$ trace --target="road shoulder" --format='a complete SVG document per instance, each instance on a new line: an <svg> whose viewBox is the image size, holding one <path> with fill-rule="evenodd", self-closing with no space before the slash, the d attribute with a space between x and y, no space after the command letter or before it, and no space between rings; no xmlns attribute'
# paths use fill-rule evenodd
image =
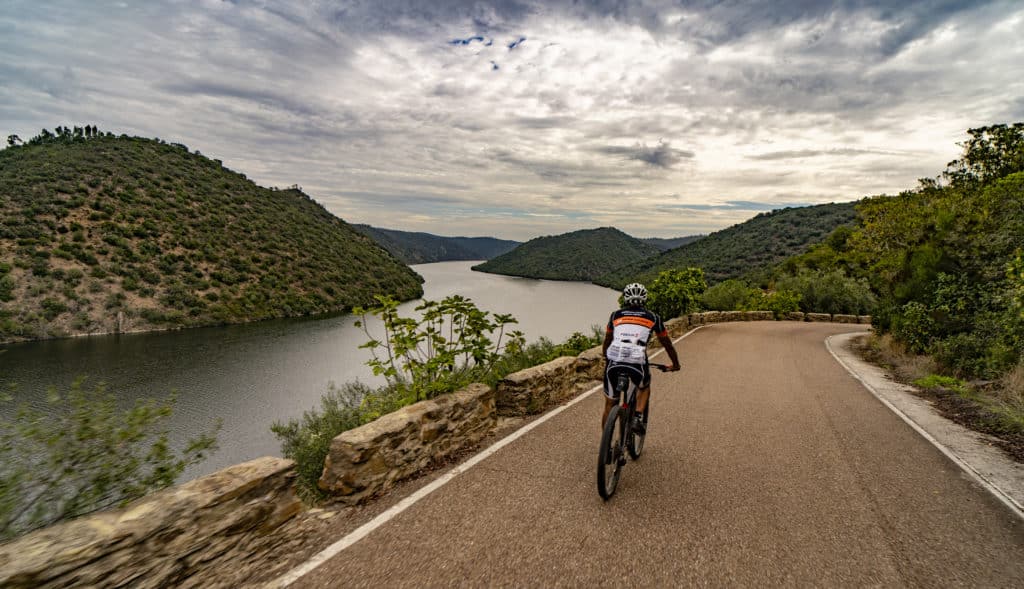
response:
<svg viewBox="0 0 1024 589"><path fill-rule="evenodd" d="M826 339L827 348L839 362L877 398L963 469L967 474L999 499L1024 520L1024 465L1013 460L991 442L990 437L971 430L940 415L931 403L915 394L913 387L896 382L880 368L863 360L851 345L857 338L866 337L863 333L836 334Z"/></svg>

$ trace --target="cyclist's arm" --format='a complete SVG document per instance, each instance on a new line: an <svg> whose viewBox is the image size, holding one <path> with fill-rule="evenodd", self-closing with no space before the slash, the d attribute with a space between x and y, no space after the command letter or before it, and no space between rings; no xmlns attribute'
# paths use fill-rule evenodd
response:
<svg viewBox="0 0 1024 589"><path fill-rule="evenodd" d="M602 356L607 358L607 351L609 347L613 341L613 331L607 329L606 331L602 347Z"/></svg>
<svg viewBox="0 0 1024 589"><path fill-rule="evenodd" d="M666 332L665 334L659 334L658 337L660 343L665 350L672 362L672 366L666 370L671 371L678 371L680 367L678 356L671 339Z"/></svg>

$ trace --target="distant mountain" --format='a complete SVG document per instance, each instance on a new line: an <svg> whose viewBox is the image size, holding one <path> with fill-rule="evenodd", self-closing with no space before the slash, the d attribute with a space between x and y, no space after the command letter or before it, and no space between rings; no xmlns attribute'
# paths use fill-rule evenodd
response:
<svg viewBox="0 0 1024 589"><path fill-rule="evenodd" d="M337 311L374 303L374 294L388 294L404 300L422 295L421 278L371 239L359 233L296 188L286 190L266 189L183 146L155 140L102 133L91 127L48 131L20 146L0 150L0 342L80 334L199 326Z"/></svg>
<svg viewBox="0 0 1024 589"><path fill-rule="evenodd" d="M373 239L400 260L408 264L415 264L445 261L470 260L487 260L507 252L518 246L521 242L485 237L447 237L419 232L411 232L378 228L363 224L359 224L352 227Z"/></svg>
<svg viewBox="0 0 1024 589"><path fill-rule="evenodd" d="M823 240L840 225L853 225L856 217L854 202L795 208L788 208L760 214L745 222L711 234L693 242L636 263L623 266L594 280L596 284L619 289L631 281L650 282L660 271L691 266L703 268L709 284L741 276L754 270L765 270Z"/></svg>
<svg viewBox="0 0 1024 589"><path fill-rule="evenodd" d="M509 252L472 268L484 272L545 279L588 281L624 264L636 263L658 253L658 247L632 237L612 227L595 229L577 231L560 235L540 237L529 241Z"/></svg>
<svg viewBox="0 0 1024 589"><path fill-rule="evenodd" d="M666 238L638 238L642 241L653 245L662 251L664 251L682 246L695 241L704 237L704 235L695 235L691 236L664 239Z"/></svg>

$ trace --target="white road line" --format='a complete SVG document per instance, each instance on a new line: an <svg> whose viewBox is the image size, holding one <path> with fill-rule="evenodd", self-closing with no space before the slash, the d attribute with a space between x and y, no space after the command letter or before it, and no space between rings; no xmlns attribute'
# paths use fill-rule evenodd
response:
<svg viewBox="0 0 1024 589"><path fill-rule="evenodd" d="M838 362L843 367L884 405L892 411L979 484L1008 507L1011 511L1024 520L1024 510L1015 500L986 478L935 438L901 410L886 399L865 379L851 368L834 350L831 341L834 336L830 336L824 340L828 350Z"/></svg>
<svg viewBox="0 0 1024 589"><path fill-rule="evenodd" d="M265 585L268 589L287 587L325 562L360 540L457 476L471 468L543 423L576 404L602 388L601 384L583 393L567 403L547 413L497 442L399 502L373 519L337 541L299 566ZM687 337L703 326L698 326L674 340L673 345ZM656 356L664 350L659 349L650 356Z"/></svg>

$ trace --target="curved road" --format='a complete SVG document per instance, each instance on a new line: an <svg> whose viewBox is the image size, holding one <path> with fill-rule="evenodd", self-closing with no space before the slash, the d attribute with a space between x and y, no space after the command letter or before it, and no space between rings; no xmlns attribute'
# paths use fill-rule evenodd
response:
<svg viewBox="0 0 1024 589"><path fill-rule="evenodd" d="M678 342L683 372L655 375L650 434L643 458L626 466L616 495L605 504L596 493L595 478L601 397L594 393L459 476L292 585L296 587L574 586L799 585L1024 586L1024 524L879 402L835 361L823 344L827 335L859 329L848 325L772 322L713 324Z"/></svg>

